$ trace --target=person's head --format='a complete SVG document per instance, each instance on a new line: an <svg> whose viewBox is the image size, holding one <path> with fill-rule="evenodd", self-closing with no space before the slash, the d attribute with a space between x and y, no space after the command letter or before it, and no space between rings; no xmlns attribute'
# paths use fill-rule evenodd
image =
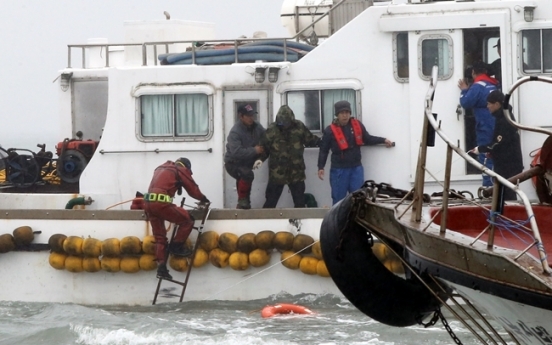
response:
<svg viewBox="0 0 552 345"><path fill-rule="evenodd" d="M255 116L257 113L250 104L246 104L239 107L237 111L238 111L239 118L244 125L249 126L253 125L255 121Z"/></svg>
<svg viewBox="0 0 552 345"><path fill-rule="evenodd" d="M186 167L191 173L191 164L190 160L184 157L179 157L175 162L176 165L178 165Z"/></svg>
<svg viewBox="0 0 552 345"><path fill-rule="evenodd" d="M477 61L473 64L472 71L472 75L475 76L487 73L487 64L482 61Z"/></svg>
<svg viewBox="0 0 552 345"><path fill-rule="evenodd" d="M493 47L497 48L497 52L500 57L501 55L501 42L499 38L497 42L497 44Z"/></svg>
<svg viewBox="0 0 552 345"><path fill-rule="evenodd" d="M339 101L334 104L335 111L335 115L337 119L338 124L342 126L346 125L349 121L351 116L351 106L349 102L344 100L340 101Z"/></svg>
<svg viewBox="0 0 552 345"><path fill-rule="evenodd" d="M490 112L493 113L498 110L503 106L504 99L504 95L501 91L497 90L490 92L487 98L487 107Z"/></svg>
<svg viewBox="0 0 552 345"><path fill-rule="evenodd" d="M282 129L287 129L294 123L295 119L294 113L290 107L286 105L282 105L278 111L277 115L276 116L275 121L278 127Z"/></svg>

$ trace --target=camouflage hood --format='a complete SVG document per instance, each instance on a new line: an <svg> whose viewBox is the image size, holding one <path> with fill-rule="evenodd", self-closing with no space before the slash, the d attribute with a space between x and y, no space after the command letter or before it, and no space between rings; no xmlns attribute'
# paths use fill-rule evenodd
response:
<svg viewBox="0 0 552 345"><path fill-rule="evenodd" d="M288 127L292 125L295 121L295 117L293 112L291 108L286 105L282 105L284 106L281 106L276 116L276 117L275 121L278 126Z"/></svg>

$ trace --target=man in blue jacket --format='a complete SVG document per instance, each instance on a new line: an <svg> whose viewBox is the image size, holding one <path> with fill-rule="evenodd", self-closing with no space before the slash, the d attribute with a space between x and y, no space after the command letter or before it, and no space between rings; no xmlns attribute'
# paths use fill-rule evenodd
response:
<svg viewBox="0 0 552 345"><path fill-rule="evenodd" d="M469 87L465 79L460 79L457 86L461 89L460 102L461 106L466 109L472 109L475 119L476 140L477 146L485 145L493 141L493 133L495 124L495 120L487 108L487 96L493 91L497 90L498 81L494 78L487 76L487 66L483 61L478 61L473 64L472 72L473 82ZM490 158L486 158L486 154L480 153L478 156L478 161L491 170L493 169L493 163ZM493 185L490 176L483 174L483 178L482 185L486 187Z"/></svg>
<svg viewBox="0 0 552 345"><path fill-rule="evenodd" d="M367 145L385 144L388 148L393 146L393 142L385 138L370 135L362 123L351 116L351 106L348 101L342 100L334 104L336 118L331 125L326 127L323 133L322 141L319 145L320 148L318 160L318 176L322 181L324 177L324 169L330 149L332 152L331 159L330 180L332 199L333 204L335 204L346 196L348 192L353 192L360 188L364 182L364 170L361 161L361 153L360 146Z"/></svg>

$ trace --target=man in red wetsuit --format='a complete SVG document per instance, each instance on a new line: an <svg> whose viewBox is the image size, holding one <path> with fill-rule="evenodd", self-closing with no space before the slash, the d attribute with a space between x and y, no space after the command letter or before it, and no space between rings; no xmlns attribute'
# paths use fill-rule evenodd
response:
<svg viewBox="0 0 552 345"><path fill-rule="evenodd" d="M156 246L156 259L158 263L157 278L173 279L166 266L166 259L167 255L166 251L167 243L166 231L164 221L169 221L177 226L175 236L168 249L171 254L183 256L188 256L192 254L190 250L183 245L192 231L194 220L185 209L178 207L172 203L174 195L178 191L180 195L182 186L190 196L200 201L200 204L205 205L210 203L206 196L202 193L192 177L191 164L187 158L179 158L175 162L169 161L166 162L155 169L147 194L144 195L144 209L152 227L152 231L155 238Z"/></svg>

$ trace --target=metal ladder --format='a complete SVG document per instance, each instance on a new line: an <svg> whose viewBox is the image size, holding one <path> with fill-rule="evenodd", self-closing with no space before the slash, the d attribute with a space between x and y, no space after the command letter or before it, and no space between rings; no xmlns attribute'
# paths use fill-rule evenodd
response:
<svg viewBox="0 0 552 345"><path fill-rule="evenodd" d="M183 282L172 279L158 278L157 288L156 289L153 300L152 305L155 305L157 300L162 281L165 280L178 285L182 286L182 290L180 295L179 302L182 302L183 300L186 289L193 265L193 263L197 249L199 245L199 237L202 234L205 223L212 209L208 208L204 210L202 220L199 227L193 227L193 229L198 230L198 236L196 240L188 267L185 280ZM172 234L171 239L168 245L172 242L176 233L176 229L174 229ZM169 255L167 252L167 257Z"/></svg>

